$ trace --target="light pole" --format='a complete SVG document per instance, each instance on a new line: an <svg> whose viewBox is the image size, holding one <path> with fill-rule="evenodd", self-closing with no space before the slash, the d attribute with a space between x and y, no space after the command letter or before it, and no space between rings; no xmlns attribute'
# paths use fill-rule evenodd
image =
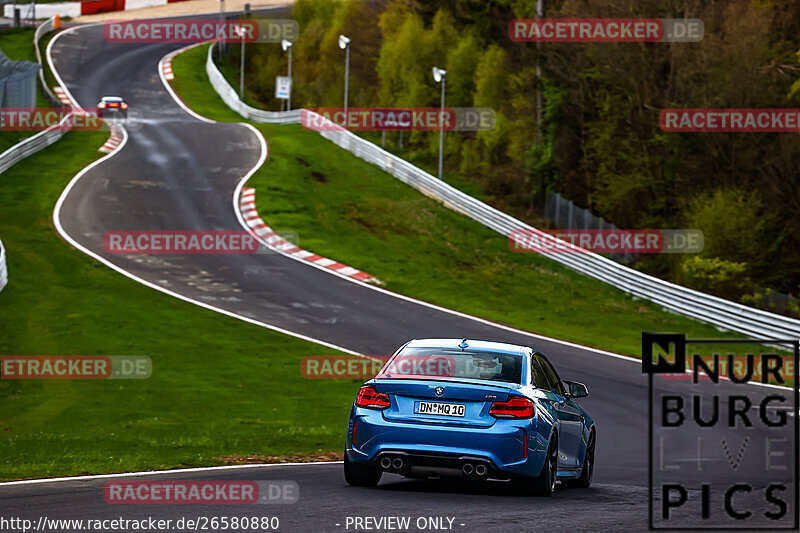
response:
<svg viewBox="0 0 800 533"><path fill-rule="evenodd" d="M346 54L345 77L344 100L344 108L345 124L347 124L348 95L349 64L349 59L350 39L344 35L340 35L338 42L340 49L344 49Z"/></svg>
<svg viewBox="0 0 800 533"><path fill-rule="evenodd" d="M288 76L290 80L289 91L287 102L287 111L291 109L291 94L293 86L292 73L292 47L293 43L285 39L281 40L281 46L284 52L288 50Z"/></svg>
<svg viewBox="0 0 800 533"><path fill-rule="evenodd" d="M245 30L243 26L240 26L239 30L241 34L241 51L240 74L240 95L239 97L241 101L244 101L244 93L245 59Z"/></svg>
<svg viewBox="0 0 800 533"><path fill-rule="evenodd" d="M540 42L536 41L536 67L537 86L536 93L537 133L541 142L543 114L543 98L541 88L542 79L541 62L541 51ZM541 19L544 15L544 0L536 0L536 17Z"/></svg>
<svg viewBox="0 0 800 533"><path fill-rule="evenodd" d="M244 102L244 89L245 67L245 24L250 15L250 3L245 3L244 8L243 19L239 25L239 30L241 34L241 51L240 74L240 100Z"/></svg>
<svg viewBox="0 0 800 533"><path fill-rule="evenodd" d="M219 16L220 24L220 29L218 29L217 35L219 38L219 32L222 27L224 23L224 0L220 0L220 12ZM217 43L218 47L218 59L221 64L222 58L222 52L224 40L219 39Z"/></svg>
<svg viewBox="0 0 800 533"><path fill-rule="evenodd" d="M441 124L440 129L439 165L438 169L439 173L439 179L443 180L443 149L444 127L445 88L447 71L434 67L432 70L434 80L438 83L441 82L441 103L440 120Z"/></svg>

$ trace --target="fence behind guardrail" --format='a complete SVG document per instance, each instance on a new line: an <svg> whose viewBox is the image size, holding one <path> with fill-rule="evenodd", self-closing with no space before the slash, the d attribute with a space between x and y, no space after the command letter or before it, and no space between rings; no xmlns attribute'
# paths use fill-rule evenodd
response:
<svg viewBox="0 0 800 533"><path fill-rule="evenodd" d="M800 320L760 310L674 284L637 271L594 253L552 253L543 255L567 267L620 289L633 296L649 300L666 309L697 319L724 329L764 338L800 338ZM321 131L320 135L360 158L373 164L424 194L506 236L513 231L523 230L542 236L540 231L466 194L402 159L347 130L342 129L334 131ZM299 109L284 113L258 110L240 101L237 94L219 71L213 61L213 46L209 46L206 68L211 84L229 106L244 117L258 122L287 123L299 123Z"/></svg>
<svg viewBox="0 0 800 533"><path fill-rule="evenodd" d="M58 124L25 139L0 154L0 174L21 160L35 153L59 140L70 128L73 123L73 113L69 112ZM38 42L42 35L54 28L54 17L39 26L34 34L34 43L37 54L37 60L41 65L41 55L39 51ZM40 70L41 81L47 95L49 100L51 97L56 101L58 106L62 105L47 88Z"/></svg>

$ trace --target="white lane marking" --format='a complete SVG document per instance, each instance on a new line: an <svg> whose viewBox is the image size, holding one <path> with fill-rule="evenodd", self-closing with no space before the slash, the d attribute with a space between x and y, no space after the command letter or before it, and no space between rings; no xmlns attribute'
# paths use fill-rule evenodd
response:
<svg viewBox="0 0 800 533"><path fill-rule="evenodd" d="M343 267L335 270L338 272L345 275L346 276L350 276L359 272L358 270L352 267L348 266Z"/></svg>
<svg viewBox="0 0 800 533"><path fill-rule="evenodd" d="M185 296L145 280L129 272L83 246L75 240L64 230L60 219L62 206L66 198L79 179L95 167L118 154L128 141L128 132L121 127L123 139L116 149L107 155L93 162L83 169L71 180L62 193L54 209L53 219L56 229L63 238L79 250L121 274L146 286L192 304L262 327L300 339L351 354L360 356L362 354L341 346L246 317ZM48 62L53 73L60 85L65 88L66 94L75 107L80 109L74 98L68 90L53 63L51 51L54 44L60 36L74 31L78 28L84 28L98 24L89 24L68 29L56 35L49 43L47 49ZM263 163L266 159L266 150L263 149L259 161L245 176L246 181ZM168 83L161 75L162 83L169 88ZM214 123L214 121L199 117L206 122Z"/></svg>
<svg viewBox="0 0 800 533"><path fill-rule="evenodd" d="M81 251L116 271L149 287L193 304L269 329L356 355L364 355L357 352L264 323L194 300L146 281L126 271L87 249L72 239L60 224L60 209L68 193L81 177L100 163L115 156L128 141L127 131L123 128L123 140L114 151L90 164L79 172L70 182L60 196L55 208L53 218L57 230L62 237ZM393 297L428 307L436 310L523 335L579 349L641 364L641 360L607 351L524 331L399 294L363 282L318 265L300 260L285 252L278 252L283 255L315 268ZM242 468L331 464L342 464L341 460L336 462L290 463L240 465L126 473L25 480L0 483L1 486L55 482L129 476L143 476L170 473L180 473ZM266 141L258 130L250 124L239 123L251 129L260 141L262 154L257 163L239 182L234 194L233 206L240 224L246 228L239 206L239 200L243 186L266 160L267 150ZM51 54L51 48L59 36L79 28L83 28L98 24L89 24L69 29L55 36L47 46L47 57L51 70L58 81L64 86L63 82L53 64ZM165 78L161 75L162 82L176 102L190 114L210 124L215 122L199 115L188 108L172 90ZM772 388L783 388L767 384L751 383ZM67 93L69 98L73 101L71 94Z"/></svg>
<svg viewBox="0 0 800 533"><path fill-rule="evenodd" d="M22 480L6 482L0 482L0 487L7 486L36 484L57 482L76 481L85 481L99 479L125 477L139 477L163 474L179 474L223 470L258 468L288 466L321 465L343 464L343 461L315 461L317 462L295 463L267 463L236 465L226 465L210 467L199 467L180 469L175 469L107 474L98 474L92 475L34 479Z"/></svg>
<svg viewBox="0 0 800 533"><path fill-rule="evenodd" d="M117 272L146 286L192 304L271 330L347 353L361 356L363 355L353 350L245 317L192 299L149 282L121 268L83 246L72 238L65 230L60 221L61 209L66 198L79 179L95 167L117 155L123 148L129 139L127 130L121 128L122 139L119 145L110 153L91 163L74 176L63 191L56 204L53 215L53 222L59 234L74 247ZM131 476L142 476L173 473L181 473L263 467L332 464L341 464L341 461L331 462L288 463L239 465L139 472L25 480L0 483L0 486L20 485L75 480L83 480ZM73 107L80 108L63 81L53 63L51 51L54 44L60 36L78 29L98 24L89 24L68 29L56 35L49 43L47 49L47 60L53 74L61 86L65 88L65 94ZM176 101L190 114L203 121L210 123L214 122L191 111L175 95L162 75L162 82ZM266 145L264 145L258 162L244 177L242 184L266 161ZM235 201L239 195L235 195Z"/></svg>
<svg viewBox="0 0 800 533"><path fill-rule="evenodd" d="M301 253L288 253L273 247L278 253L304 264L378 292L399 299L496 328L532 338L576 349L626 361L641 365L642 361L631 356L624 355L584 345L522 330L461 312L390 291L343 274L338 270L332 270L309 261L304 261ZM239 222L246 230L248 225L242 215L239 198L242 194L242 190L250 176L246 176L239 184L234 195L233 204ZM260 131L251 124L242 122L241 124L250 128L257 137L266 151L267 143ZM785 387L755 382L750 382L749 385L785 390ZM268 245L264 239L259 238L263 245Z"/></svg>
<svg viewBox="0 0 800 533"><path fill-rule="evenodd" d="M298 258L305 259L314 255L313 253L306 250L300 250L298 251L293 253L292 256Z"/></svg>
<svg viewBox="0 0 800 533"><path fill-rule="evenodd" d="M158 73L163 85L178 105L187 113L198 120L213 124L217 122L200 115L189 108L173 90L165 76L163 65L165 60L171 61L173 57L187 50L207 43L195 43L179 49L168 54L161 58L158 65Z"/></svg>
<svg viewBox="0 0 800 533"><path fill-rule="evenodd" d="M296 246L292 243L288 241L276 247L284 251L295 248ZM347 267L347 268L351 268L353 273L359 272L358 270L351 267Z"/></svg>

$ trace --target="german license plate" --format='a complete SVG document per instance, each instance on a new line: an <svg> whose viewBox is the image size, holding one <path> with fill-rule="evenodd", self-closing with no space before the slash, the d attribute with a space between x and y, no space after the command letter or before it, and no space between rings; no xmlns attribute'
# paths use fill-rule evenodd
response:
<svg viewBox="0 0 800 533"><path fill-rule="evenodd" d="M461 404L455 404L435 402L426 402L419 401L415 402L414 411L415 414L461 417L465 417L465 405Z"/></svg>

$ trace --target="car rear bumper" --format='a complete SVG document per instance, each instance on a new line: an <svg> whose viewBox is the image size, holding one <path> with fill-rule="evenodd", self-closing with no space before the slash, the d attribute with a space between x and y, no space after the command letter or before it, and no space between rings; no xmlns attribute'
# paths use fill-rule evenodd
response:
<svg viewBox="0 0 800 533"><path fill-rule="evenodd" d="M465 462L485 465L490 473L489 477L502 478L512 474L538 475L543 465L546 445L541 446L536 434L534 420L499 420L490 427L456 426L385 420L381 411L354 408L348 430L348 459L353 462L370 462L379 467L381 458L388 455L405 459L402 474L424 473L425 468L441 470L440 475L459 475ZM409 467L420 467L422 472L414 472ZM383 468L390 471L399 470Z"/></svg>

